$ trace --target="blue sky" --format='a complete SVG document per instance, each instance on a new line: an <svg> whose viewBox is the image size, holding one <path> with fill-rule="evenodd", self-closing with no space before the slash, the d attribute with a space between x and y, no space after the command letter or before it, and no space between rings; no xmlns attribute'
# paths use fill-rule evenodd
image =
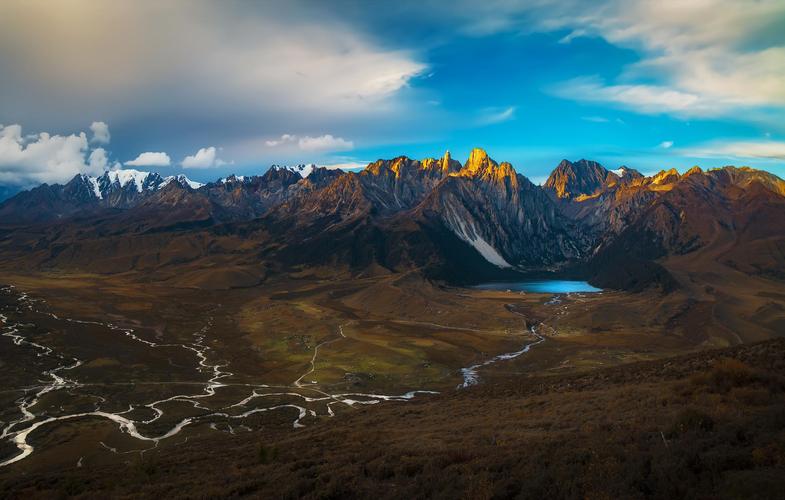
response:
<svg viewBox="0 0 785 500"><path fill-rule="evenodd" d="M355 168L378 158L439 156L448 148L456 159L464 160L473 146L483 147L498 161L510 161L519 172L539 183L561 159L593 158L611 169L624 164L648 173L673 167L751 165L785 176L785 3L778 0L677 2L617 1L406 1L385 7L362 1L265 3L189 1L48 2L8 0L0 26L0 186L28 186L43 182L63 182L79 172L97 174L107 168L132 168L184 174L204 182L232 173L262 173L271 163L311 163Z"/></svg>

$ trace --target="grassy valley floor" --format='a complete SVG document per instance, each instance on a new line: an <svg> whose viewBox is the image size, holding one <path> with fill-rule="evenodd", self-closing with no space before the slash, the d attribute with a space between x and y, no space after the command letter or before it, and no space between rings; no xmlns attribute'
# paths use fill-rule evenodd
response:
<svg viewBox="0 0 785 500"><path fill-rule="evenodd" d="M247 494L288 497L543 497L663 497L722 494L745 496L735 475L778 487L783 447L782 381L785 347L778 341L706 353L707 349L733 342L718 317L727 295L685 289L673 294L611 292L563 295L486 291L441 286L407 274L340 280L298 275L271 278L258 287L206 290L144 280L137 275L6 274L3 281L16 287L3 294L4 333L0 371L0 417L4 427L19 419L24 405L35 417L17 423L12 432L43 419L90 413L43 424L26 438L35 450L21 461L0 468L1 496L93 495L206 497ZM462 369L520 349L542 339L525 354L478 368L479 385L457 390L465 381ZM129 418L143 436L170 436L145 442L117 429L122 418ZM761 336L777 330L779 308L757 322ZM7 437L0 445L3 461L19 452ZM727 301L736 309L761 307L759 302ZM430 391L404 397L408 391Z"/></svg>

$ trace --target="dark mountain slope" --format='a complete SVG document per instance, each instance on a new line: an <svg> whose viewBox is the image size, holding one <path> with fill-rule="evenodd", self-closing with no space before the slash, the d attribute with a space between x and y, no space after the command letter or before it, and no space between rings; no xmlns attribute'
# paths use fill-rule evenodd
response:
<svg viewBox="0 0 785 500"><path fill-rule="evenodd" d="M593 195L609 184L618 183L620 179L618 175L605 169L602 165L596 162L583 159L573 163L565 159L554 169L543 186L559 198L576 198L580 196Z"/></svg>
<svg viewBox="0 0 785 500"><path fill-rule="evenodd" d="M460 163L451 159L448 151L440 160L429 158L421 161L410 159L406 157L399 157L392 160L379 160L369 165L358 175L366 196L372 203L376 212L385 215L412 208L426 197L441 180L462 169Z"/></svg>
<svg viewBox="0 0 785 500"><path fill-rule="evenodd" d="M617 268L621 262L623 268L642 264L651 271L651 262L671 256L688 258L697 267L720 267L726 264L752 274L761 274L780 279L784 277L785 261L785 197L779 194L785 183L773 176L763 175L756 171L727 167L707 172L693 171L678 180L640 212L617 237L608 240L597 252L590 263L600 277L620 274ZM607 283L619 280L617 275ZM658 273L659 279L668 280Z"/></svg>

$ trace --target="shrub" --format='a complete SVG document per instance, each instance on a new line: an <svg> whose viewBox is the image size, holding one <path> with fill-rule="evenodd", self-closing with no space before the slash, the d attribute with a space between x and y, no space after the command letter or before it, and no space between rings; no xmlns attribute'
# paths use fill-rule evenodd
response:
<svg viewBox="0 0 785 500"><path fill-rule="evenodd" d="M751 384L757 378L753 369L741 361L731 358L724 358L717 361L709 373L708 382L711 389L715 392L726 393L731 389L735 387L740 387Z"/></svg>
<svg viewBox="0 0 785 500"><path fill-rule="evenodd" d="M264 444L260 444L258 451L258 460L260 464L269 464L275 461L278 455L277 447L273 446L265 446Z"/></svg>
<svg viewBox="0 0 785 500"><path fill-rule="evenodd" d="M768 389L753 387L738 387L731 390L730 395L738 401L747 405L761 406L769 404L771 400L771 395Z"/></svg>
<svg viewBox="0 0 785 500"><path fill-rule="evenodd" d="M673 436L692 431L697 431L708 432L713 430L715 423L711 416L695 408L688 408L676 414L670 429L669 434Z"/></svg>

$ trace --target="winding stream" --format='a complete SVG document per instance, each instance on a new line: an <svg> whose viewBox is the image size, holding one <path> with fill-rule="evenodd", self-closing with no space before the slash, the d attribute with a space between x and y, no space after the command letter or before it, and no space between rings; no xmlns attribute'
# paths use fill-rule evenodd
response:
<svg viewBox="0 0 785 500"><path fill-rule="evenodd" d="M315 373L320 348L347 338L343 330L344 325L338 325L338 337L323 341L315 346L309 368L289 386L231 383L226 381L235 374L227 370L229 363L224 361L210 361L210 348L206 343L206 336L212 325L212 318L195 334L191 343L159 343L142 338L135 333L134 329L107 323L66 318L36 308L36 303L44 303L39 299L33 299L23 292L15 292L13 286L0 287L0 293L11 295L16 294L16 313L28 311L46 315L57 321L107 328L151 349L171 348L189 351L195 359L197 372L209 372L210 376L205 382L171 382L178 385L195 385L201 389L192 393L177 394L143 403L129 404L126 410L113 412L102 409L106 399L100 395L88 393L95 401L93 410L51 415L46 411L37 411L36 407L45 395L63 390L86 389L114 384L81 383L67 373L83 365L83 361L57 352L52 348L29 339L21 331L22 324L11 321L8 315L0 313L0 336L8 338L14 346L27 346L35 350L36 356L56 363L56 367L41 371L41 384L23 389L24 395L15 401L19 417L5 424L0 435L0 439L13 443L19 451L14 455L0 462L0 468L20 461L33 454L35 447L29 443L30 435L38 429L59 422L90 417L108 420L116 424L121 432L139 441L149 443L154 447L161 441L177 435L185 428L196 423L209 423L210 428L219 429L215 420L238 421L237 428L251 429L242 422L252 415L272 411L293 410L297 413L292 423L293 428L305 427L302 421L308 416L317 417L317 409L308 406L317 402L330 418L335 415L334 405L353 407L357 405L372 405L387 401L408 401L420 394L437 394L432 391L420 390L398 395L387 395L368 393L329 393L320 389L316 380L303 380ZM460 370L464 381L457 388L466 388L479 383L479 369L495 363L519 357L547 339L537 331L541 323L528 329L535 340L525 343L520 350L499 355ZM163 406L176 402L189 404L201 413L182 418L162 432L156 433L145 432L144 427L160 421L167 414ZM207 406L207 401L223 388L247 388L251 393L236 402L214 409ZM557 294L545 304L564 307L561 296ZM267 399L294 398L298 404L277 401L262 405ZM117 382L118 385L159 384L154 382ZM132 413L147 413L148 418L132 418ZM104 443L99 442L104 448L115 453L122 453ZM233 434L236 428L227 423L228 431ZM511 308L512 313L524 316Z"/></svg>
<svg viewBox="0 0 785 500"><path fill-rule="evenodd" d="M47 315L56 320L108 328L152 349L172 348L190 351L196 359L196 370L207 371L211 376L207 381L199 383L201 390L195 393L178 394L140 404L129 404L128 409L118 412L105 411L101 406L107 401L102 396L88 393L95 401L93 410L52 415L47 411L35 411L42 397L55 391L81 389L107 384L83 384L74 378L66 378L66 373L82 365L82 360L61 354L51 348L28 339L21 332L21 324L10 321L8 315L0 313L0 336L9 338L13 346L28 346L34 349L37 357L44 357L58 365L54 368L43 371L41 385L25 388L24 393L15 403L20 416L4 425L0 438L14 444L20 452L0 462L0 468L20 461L33 454L35 447L29 443L30 435L39 428L64 421L90 417L105 419L117 424L121 432L137 440L157 446L160 441L173 437L188 426L198 422L210 422L210 427L216 430L215 419L230 419L240 421L255 414L286 409L296 410L297 416L292 422L293 428L304 427L302 420L308 416L317 416L317 410L307 407L308 403L322 403L329 416L334 416L333 404L341 404L349 407L375 404L385 401L407 401L419 394L433 394L433 391L413 391L400 395L386 395L363 393L347 393L331 394L314 387L315 381L305 384L301 380L315 371L319 347L344 339L343 324L339 328L339 337L319 344L315 347L309 370L304 373L290 386L281 387L263 384L232 384L226 381L234 374L226 370L228 362L210 361L210 347L205 344L206 334L212 326L212 320L194 335L192 343L159 343L144 339L134 333L134 329L122 327L113 324L59 317L52 313L36 309L35 304L43 301L30 298L25 292L16 295L16 312L30 311ZM161 407L173 402L187 403L202 412L198 415L183 418L163 432L157 434L145 432L139 428L158 422L166 413ZM217 391L228 386L249 388L251 394L235 403L214 410L207 406L205 401L216 395ZM284 403L250 407L251 403L263 402L267 398L293 397L302 400L302 404ZM129 415L140 410L152 414L148 419L133 418ZM15 293L13 286L0 287L0 293L11 295ZM101 442L101 446L118 454L116 449ZM308 396L296 391L303 389L317 395ZM271 389L282 389L275 392L265 392ZM234 433L234 428L229 425L229 432Z"/></svg>
<svg viewBox="0 0 785 500"><path fill-rule="evenodd" d="M475 385L479 382L479 378L478 369L502 361L513 359L528 352L532 347L545 341L545 337L537 333L535 325L530 328L531 333L537 340L525 344L520 350L513 352L501 354L480 363L464 368L460 370L463 377L463 383L457 388L466 388Z"/></svg>
<svg viewBox="0 0 785 500"><path fill-rule="evenodd" d="M460 369L463 379L463 383L457 386L458 389L466 388L477 384L480 380L478 370L483 367L499 362L516 358L528 352L533 347L544 342L547 338L537 332L537 328L546 325L542 322L537 325L530 326L529 332L536 340L524 344L520 350L495 356L485 361ZM556 316L565 315L567 306L563 302L563 298L561 294L556 294L543 304L550 306L560 306L560 310L556 314ZM516 311L508 304L507 306L509 311L523 317L523 314ZM584 296L582 293L573 293L582 302ZM565 294L569 299L573 294L571 291Z"/></svg>

